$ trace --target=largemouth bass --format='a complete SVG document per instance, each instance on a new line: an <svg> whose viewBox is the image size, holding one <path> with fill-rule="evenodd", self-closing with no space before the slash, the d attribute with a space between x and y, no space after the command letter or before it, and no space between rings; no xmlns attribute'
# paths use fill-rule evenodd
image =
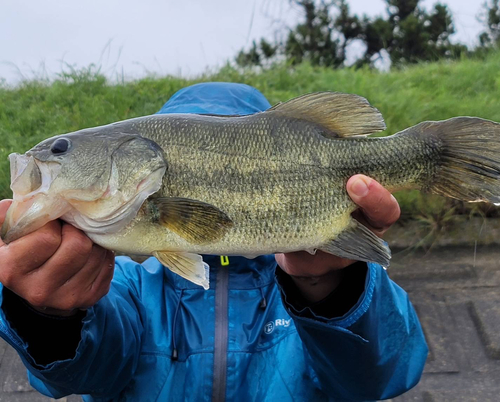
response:
<svg viewBox="0 0 500 402"><path fill-rule="evenodd" d="M3 242L10 242L39 228L49 221L60 218L82 230L97 244L119 252L155 256L166 266L183 277L208 289L208 270L199 254L241 255L251 257L264 254L305 250L314 253L316 249L351 259L389 265L390 251L385 243L350 216L356 207L347 194L346 183L352 175L362 173L375 179L391 191L414 188L466 201L500 203L500 124L478 118L460 117L438 122L424 122L389 137L371 138L365 136L386 129L383 117L367 100L356 95L324 92L301 96L254 115L239 117L223 117L187 114L151 115L53 137L41 142L23 155L10 154L13 200L2 229Z"/></svg>

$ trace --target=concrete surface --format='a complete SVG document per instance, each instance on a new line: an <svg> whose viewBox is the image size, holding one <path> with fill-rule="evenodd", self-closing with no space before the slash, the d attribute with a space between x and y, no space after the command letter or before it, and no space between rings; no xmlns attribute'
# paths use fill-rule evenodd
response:
<svg viewBox="0 0 500 402"><path fill-rule="evenodd" d="M500 246L494 245L476 247L466 244L459 247L440 247L428 253L421 251L410 252L393 250L393 262L388 271L390 276L407 291L419 314L430 348L430 355L421 381L412 391L392 400L396 402L467 402L471 401L492 402L500 401ZM0 402L41 402L50 400L32 390L26 380L25 371L15 352L1 340L0 345ZM71 396L60 401L73 402L80 400L78 396Z"/></svg>
<svg viewBox="0 0 500 402"><path fill-rule="evenodd" d="M412 390L393 400L399 402L457 402L474 401L495 402L500 401L500 246L495 245L476 248L472 246L441 248L427 255L421 251L405 256L396 253L393 264L389 269L389 275L400 285L407 290L420 318L430 349L430 353L421 382Z"/></svg>

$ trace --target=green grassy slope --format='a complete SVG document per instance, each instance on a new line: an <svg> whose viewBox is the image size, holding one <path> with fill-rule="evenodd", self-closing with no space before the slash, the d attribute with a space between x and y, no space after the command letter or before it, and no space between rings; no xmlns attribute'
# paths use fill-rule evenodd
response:
<svg viewBox="0 0 500 402"><path fill-rule="evenodd" d="M305 64L292 69L280 66L262 72L240 71L227 67L214 74L207 75L191 80L172 77L158 78L147 78L132 82L112 83L91 68L60 75L58 79L49 83L35 80L25 82L14 88L0 87L0 198L10 197L9 181L10 177L7 156L12 152L22 153L43 139L58 134L138 116L155 113L174 92L183 87L200 81L221 81L242 82L256 87L264 93L273 104L304 93L327 90L354 93L364 96L384 114L388 129L384 134L391 134L425 120L440 120L460 115L475 116L500 121L500 53L489 55L485 60L463 60L459 62L443 62L414 66L386 73L367 70L334 70L315 68ZM453 207L456 212L470 213L471 208L434 197L422 197L415 192L407 192L398 195L405 216L414 216L422 213L441 214ZM495 214L497 210L476 206L471 211Z"/></svg>

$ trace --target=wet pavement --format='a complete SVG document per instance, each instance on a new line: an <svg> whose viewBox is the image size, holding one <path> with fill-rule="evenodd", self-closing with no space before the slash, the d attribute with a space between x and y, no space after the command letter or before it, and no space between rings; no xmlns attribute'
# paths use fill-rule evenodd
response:
<svg viewBox="0 0 500 402"><path fill-rule="evenodd" d="M481 246L464 245L459 247L440 247L428 253L421 251L410 252L393 250L394 255L393 262L388 271L390 276L408 292L421 320L431 352L421 381L412 391L392 400L396 402L467 402L472 401L493 402L500 401L500 245ZM24 368L13 349L0 340L0 402L39 402L52 400L33 391L27 382ZM59 400L69 402L80 401L79 397L71 396Z"/></svg>
<svg viewBox="0 0 500 402"><path fill-rule="evenodd" d="M429 254L420 252L404 257L400 254L395 255L395 262L389 270L390 276L408 292L420 318L429 346L430 352L423 376L419 384L413 390L393 400L399 402L465 402L474 401L495 402L500 401L500 246L477 247L471 246L443 248Z"/></svg>

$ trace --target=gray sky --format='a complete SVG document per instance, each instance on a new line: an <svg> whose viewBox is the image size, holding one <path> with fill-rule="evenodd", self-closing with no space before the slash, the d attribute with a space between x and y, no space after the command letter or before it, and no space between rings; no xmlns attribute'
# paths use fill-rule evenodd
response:
<svg viewBox="0 0 500 402"><path fill-rule="evenodd" d="M271 38L279 28L287 25L292 26L297 19L296 11L291 9L287 0L78 0L0 0L0 77L6 79L8 83L15 83L22 77L56 73L62 70L64 63L80 66L87 66L91 63L99 64L108 75L124 74L126 78L135 78L150 73L190 76L202 73L208 68L215 69L233 57L240 48L263 36ZM473 46L482 27L476 19L483 1L471 0L443 0L452 10L457 31L455 39ZM385 2L381 0L348 0L352 11L360 15L365 13L371 16L385 13ZM429 9L436 0L425 0L421 3Z"/></svg>

